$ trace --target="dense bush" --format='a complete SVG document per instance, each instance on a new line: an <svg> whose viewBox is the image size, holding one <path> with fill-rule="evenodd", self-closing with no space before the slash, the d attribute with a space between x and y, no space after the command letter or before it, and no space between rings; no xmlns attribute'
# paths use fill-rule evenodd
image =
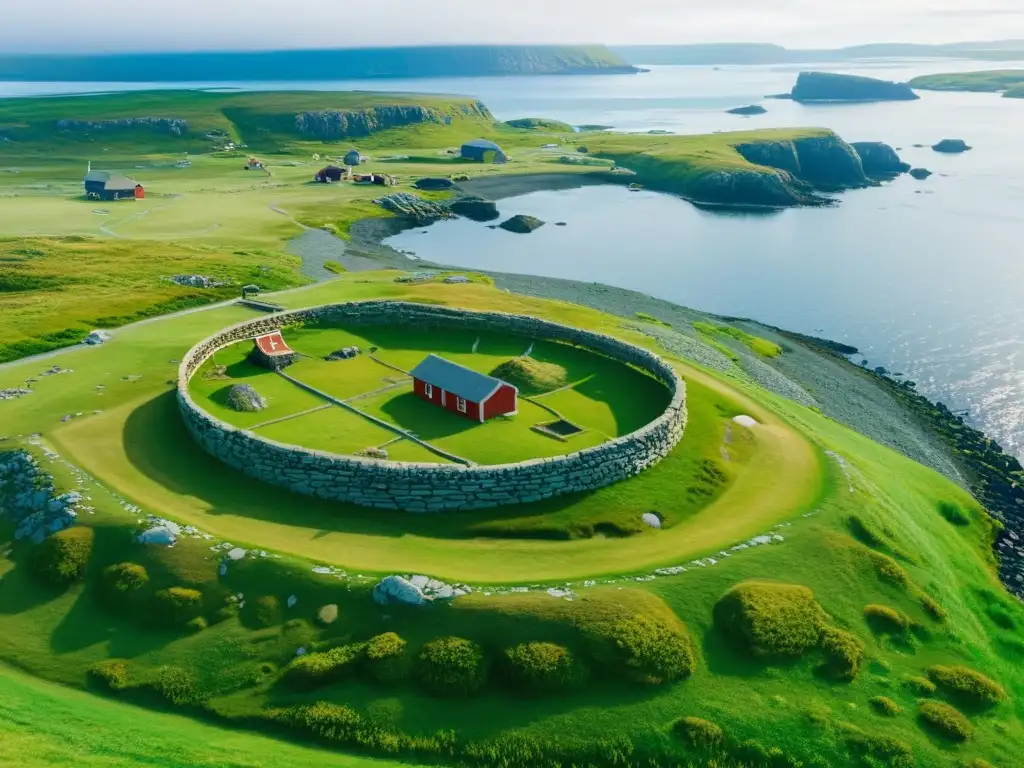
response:
<svg viewBox="0 0 1024 768"><path fill-rule="evenodd" d="M377 636L368 641L365 648L365 665L370 675L375 679L384 683L397 682L404 679L408 676L411 662L408 652L406 641L394 632L389 632Z"/></svg>
<svg viewBox="0 0 1024 768"><path fill-rule="evenodd" d="M163 699L176 706L184 706L197 703L200 699L198 687L195 680L190 673L180 667L172 666L163 666L157 672L151 686Z"/></svg>
<svg viewBox="0 0 1024 768"><path fill-rule="evenodd" d="M993 706L1007 699L1007 695L1002 686L983 674L965 666L934 666L927 670L929 678L949 695L973 706Z"/></svg>
<svg viewBox="0 0 1024 768"><path fill-rule="evenodd" d="M826 663L822 671L831 677L842 680L852 680L857 676L864 651L864 646L861 640L851 633L832 626L826 626L821 629L820 646L826 657Z"/></svg>
<svg viewBox="0 0 1024 768"><path fill-rule="evenodd" d="M110 691L117 691L125 689L129 684L129 678L127 662L119 659L109 659L92 664L88 671L88 677L91 682Z"/></svg>
<svg viewBox="0 0 1024 768"><path fill-rule="evenodd" d="M970 516L954 503L942 501L937 505L937 509L940 515L950 523L960 527L970 526L971 520Z"/></svg>
<svg viewBox="0 0 1024 768"><path fill-rule="evenodd" d="M843 736L844 740L852 752L865 758L864 762L870 765L884 764L896 768L910 768L915 765L912 748L904 741L885 734L870 734L851 724L841 722L839 729Z"/></svg>
<svg viewBox="0 0 1024 768"><path fill-rule="evenodd" d="M657 684L686 678L692 673L694 665L694 655L691 641L681 624L674 626L667 621L641 614L631 618L619 620L608 629L607 638L610 642L610 660L626 678L646 683Z"/></svg>
<svg viewBox="0 0 1024 768"><path fill-rule="evenodd" d="M676 721L673 727L675 733L693 748L703 750L715 750L721 748L724 743L724 734L722 728L713 722L700 717L683 717Z"/></svg>
<svg viewBox="0 0 1024 768"><path fill-rule="evenodd" d="M870 699L869 703L876 712L885 716L892 717L899 715L902 711L901 707L893 700L884 696L875 696Z"/></svg>
<svg viewBox="0 0 1024 768"><path fill-rule="evenodd" d="M203 604L203 596L200 591L182 587L173 587L157 591L154 596L156 617L163 623L170 626L184 627L201 613Z"/></svg>
<svg viewBox="0 0 1024 768"><path fill-rule="evenodd" d="M935 694L937 690L936 686L932 681L927 678L919 676L914 676L906 679L904 684L915 693L921 696L930 696Z"/></svg>
<svg viewBox="0 0 1024 768"><path fill-rule="evenodd" d="M821 629L826 623L826 615L814 598L812 591L805 586L763 582L745 582L732 588L715 606L715 623L726 635L758 657L796 657L819 644Z"/></svg>
<svg viewBox="0 0 1024 768"><path fill-rule="evenodd" d="M149 575L144 567L135 563L126 562L110 566L103 570L101 584L103 595L111 605L122 608L129 606L140 591L146 587L149 581Z"/></svg>
<svg viewBox="0 0 1024 768"><path fill-rule="evenodd" d="M870 558L878 576L881 580L900 587L907 587L909 584L909 578L905 570L892 558L886 555L875 552L869 552Z"/></svg>
<svg viewBox="0 0 1024 768"><path fill-rule="evenodd" d="M874 632L881 634L901 634L906 632L910 625L910 621L907 616L887 606L875 604L871 604L864 607L864 615L868 624Z"/></svg>
<svg viewBox="0 0 1024 768"><path fill-rule="evenodd" d="M515 646L505 651L505 668L510 681L513 685L523 691L538 693L551 692L570 688L582 682L586 673L585 668L568 649L555 644L542 642L532 642Z"/></svg>
<svg viewBox="0 0 1024 768"><path fill-rule="evenodd" d="M973 729L967 718L952 706L932 700L921 700L918 704L919 718L926 727L955 741L965 741L970 737Z"/></svg>
<svg viewBox="0 0 1024 768"><path fill-rule="evenodd" d="M933 598L925 594L920 594L919 601L921 606L935 621L942 622L948 617L947 611Z"/></svg>
<svg viewBox="0 0 1024 768"><path fill-rule="evenodd" d="M185 628L194 633L200 632L208 628L208 621L202 616L198 616L185 623Z"/></svg>
<svg viewBox="0 0 1024 768"><path fill-rule="evenodd" d="M93 541L93 529L83 525L78 525L58 532L43 541L34 551L32 561L32 568L36 576L46 582L56 586L64 586L83 579L91 553Z"/></svg>
<svg viewBox="0 0 1024 768"><path fill-rule="evenodd" d="M280 602L277 597L270 595L260 596L255 602L253 613L254 622L261 627L269 627L278 624L281 620L281 609Z"/></svg>
<svg viewBox="0 0 1024 768"><path fill-rule="evenodd" d="M296 658L286 670L285 678L289 685L301 689L311 689L327 685L354 674L363 658L365 645L360 643L340 646L322 653L310 653Z"/></svg>
<svg viewBox="0 0 1024 768"><path fill-rule="evenodd" d="M483 687L487 680L488 669L482 648L472 641L456 637L444 637L429 642L423 647L418 660L418 674L420 679L429 690L440 695L468 695L476 692Z"/></svg>

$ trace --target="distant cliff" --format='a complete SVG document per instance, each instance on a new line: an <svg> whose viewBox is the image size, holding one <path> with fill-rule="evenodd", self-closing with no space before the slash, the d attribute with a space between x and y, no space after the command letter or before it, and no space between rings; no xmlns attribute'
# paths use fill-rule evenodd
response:
<svg viewBox="0 0 1024 768"><path fill-rule="evenodd" d="M604 46L559 46L551 45L489 46L481 45L390 48L349 48L322 50L151 53L127 54L0 56L0 80L81 82L86 81L171 82L338 80L343 79L557 74L634 73L638 71Z"/></svg>
<svg viewBox="0 0 1024 768"><path fill-rule="evenodd" d="M920 97L905 83L898 83L865 77L835 73L815 72L801 72L791 94L792 99L799 102L859 102L882 101L904 101L915 100Z"/></svg>
<svg viewBox="0 0 1024 768"><path fill-rule="evenodd" d="M451 114L444 109L413 105L409 106L379 106L353 110L331 110L305 111L294 116L295 131L305 137L326 140L365 136L391 128L424 123L450 123ZM462 113L467 116L492 119L490 113L482 103L462 105Z"/></svg>

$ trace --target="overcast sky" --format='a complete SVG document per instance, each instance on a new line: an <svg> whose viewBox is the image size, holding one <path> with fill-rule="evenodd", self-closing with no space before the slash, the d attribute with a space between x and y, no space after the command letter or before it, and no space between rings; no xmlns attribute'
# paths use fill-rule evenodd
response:
<svg viewBox="0 0 1024 768"><path fill-rule="evenodd" d="M534 42L675 43L734 41L774 42L793 47L832 47L867 42L891 41L928 43L1024 37L1024 0L719 0L495 0L367 0L357 3L345 0L0 0L0 52L45 52L378 46L442 43Z"/></svg>

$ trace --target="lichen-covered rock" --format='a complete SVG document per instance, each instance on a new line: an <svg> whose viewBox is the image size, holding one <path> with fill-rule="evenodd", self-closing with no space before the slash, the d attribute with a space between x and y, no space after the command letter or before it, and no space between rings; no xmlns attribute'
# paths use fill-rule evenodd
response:
<svg viewBox="0 0 1024 768"><path fill-rule="evenodd" d="M951 154L963 153L972 149L963 139L944 139L932 146L932 149L937 152Z"/></svg>
<svg viewBox="0 0 1024 768"><path fill-rule="evenodd" d="M865 174L871 177L883 179L893 178L910 170L910 165L902 161L897 152L890 145L880 142L856 142L851 145L861 160Z"/></svg>
<svg viewBox="0 0 1024 768"><path fill-rule="evenodd" d="M500 228L513 233L526 234L531 233L545 224L545 222L535 217L523 214L519 214L509 218L500 224Z"/></svg>
<svg viewBox="0 0 1024 768"><path fill-rule="evenodd" d="M452 211L456 214L477 222L487 222L497 219L500 215L496 204L492 201L473 196L467 196L453 201L450 205Z"/></svg>
<svg viewBox="0 0 1024 768"><path fill-rule="evenodd" d="M920 98L907 84L888 81L867 77L837 73L821 72L801 72L791 94L792 99L799 102L852 102L916 100Z"/></svg>
<svg viewBox="0 0 1024 768"><path fill-rule="evenodd" d="M267 407L267 400L261 396L251 384L239 384L231 387L227 398L229 407L240 412L254 412L262 410Z"/></svg>
<svg viewBox="0 0 1024 768"><path fill-rule="evenodd" d="M383 578L373 589L372 595L375 602L380 605L392 605L396 604L411 605L422 605L427 602L422 590L401 576L394 575Z"/></svg>

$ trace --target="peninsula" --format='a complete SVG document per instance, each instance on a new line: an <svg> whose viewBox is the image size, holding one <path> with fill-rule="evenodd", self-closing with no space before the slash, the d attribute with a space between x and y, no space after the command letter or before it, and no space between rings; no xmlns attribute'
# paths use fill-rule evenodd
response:
<svg viewBox="0 0 1024 768"><path fill-rule="evenodd" d="M935 74L917 77L909 82L910 87L921 90L981 92L1001 93L1008 98L1024 98L1024 69L1014 69L1012 70L994 70L974 72Z"/></svg>

